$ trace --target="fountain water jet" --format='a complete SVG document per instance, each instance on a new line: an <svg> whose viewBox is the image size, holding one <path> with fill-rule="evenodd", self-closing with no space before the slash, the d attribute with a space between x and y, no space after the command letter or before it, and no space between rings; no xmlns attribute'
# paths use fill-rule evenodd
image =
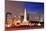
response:
<svg viewBox="0 0 46 31"><path fill-rule="evenodd" d="M29 22L27 20L26 9L25 7L24 12L24 18L23 22Z"/></svg>

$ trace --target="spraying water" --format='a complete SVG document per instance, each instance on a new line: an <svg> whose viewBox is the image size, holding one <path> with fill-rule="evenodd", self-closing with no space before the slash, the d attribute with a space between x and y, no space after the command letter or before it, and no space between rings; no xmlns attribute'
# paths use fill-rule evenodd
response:
<svg viewBox="0 0 46 31"><path fill-rule="evenodd" d="M26 23L27 20L26 9L25 7L24 12L24 20Z"/></svg>

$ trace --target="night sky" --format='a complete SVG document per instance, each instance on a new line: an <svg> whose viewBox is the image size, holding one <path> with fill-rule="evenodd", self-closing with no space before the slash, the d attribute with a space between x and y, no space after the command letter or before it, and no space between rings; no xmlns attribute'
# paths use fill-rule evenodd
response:
<svg viewBox="0 0 46 31"><path fill-rule="evenodd" d="M25 5L24 5L28 12L37 12L41 14L44 14L44 3L40 3L34 2L25 2Z"/></svg>

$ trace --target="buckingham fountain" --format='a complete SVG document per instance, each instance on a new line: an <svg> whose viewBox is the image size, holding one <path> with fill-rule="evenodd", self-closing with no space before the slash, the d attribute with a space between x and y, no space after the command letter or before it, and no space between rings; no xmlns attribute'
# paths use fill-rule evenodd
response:
<svg viewBox="0 0 46 31"><path fill-rule="evenodd" d="M21 24L21 21L19 18L18 21L15 22L16 27L17 26L24 25L28 25L27 17L26 8L24 10L24 18ZM20 16L18 17L20 18ZM18 23L19 23L19 24L18 25Z"/></svg>

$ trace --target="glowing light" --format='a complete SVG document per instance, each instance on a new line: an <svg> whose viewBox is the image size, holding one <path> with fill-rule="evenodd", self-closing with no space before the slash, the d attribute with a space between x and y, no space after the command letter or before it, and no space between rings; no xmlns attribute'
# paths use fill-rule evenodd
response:
<svg viewBox="0 0 46 31"><path fill-rule="evenodd" d="M7 27L10 27L12 25L7 25Z"/></svg>
<svg viewBox="0 0 46 31"><path fill-rule="evenodd" d="M38 25L39 26L41 26L40 22Z"/></svg>
<svg viewBox="0 0 46 31"><path fill-rule="evenodd" d="M26 16L27 18L26 13L26 8L24 11L24 21L27 21L27 19Z"/></svg>

